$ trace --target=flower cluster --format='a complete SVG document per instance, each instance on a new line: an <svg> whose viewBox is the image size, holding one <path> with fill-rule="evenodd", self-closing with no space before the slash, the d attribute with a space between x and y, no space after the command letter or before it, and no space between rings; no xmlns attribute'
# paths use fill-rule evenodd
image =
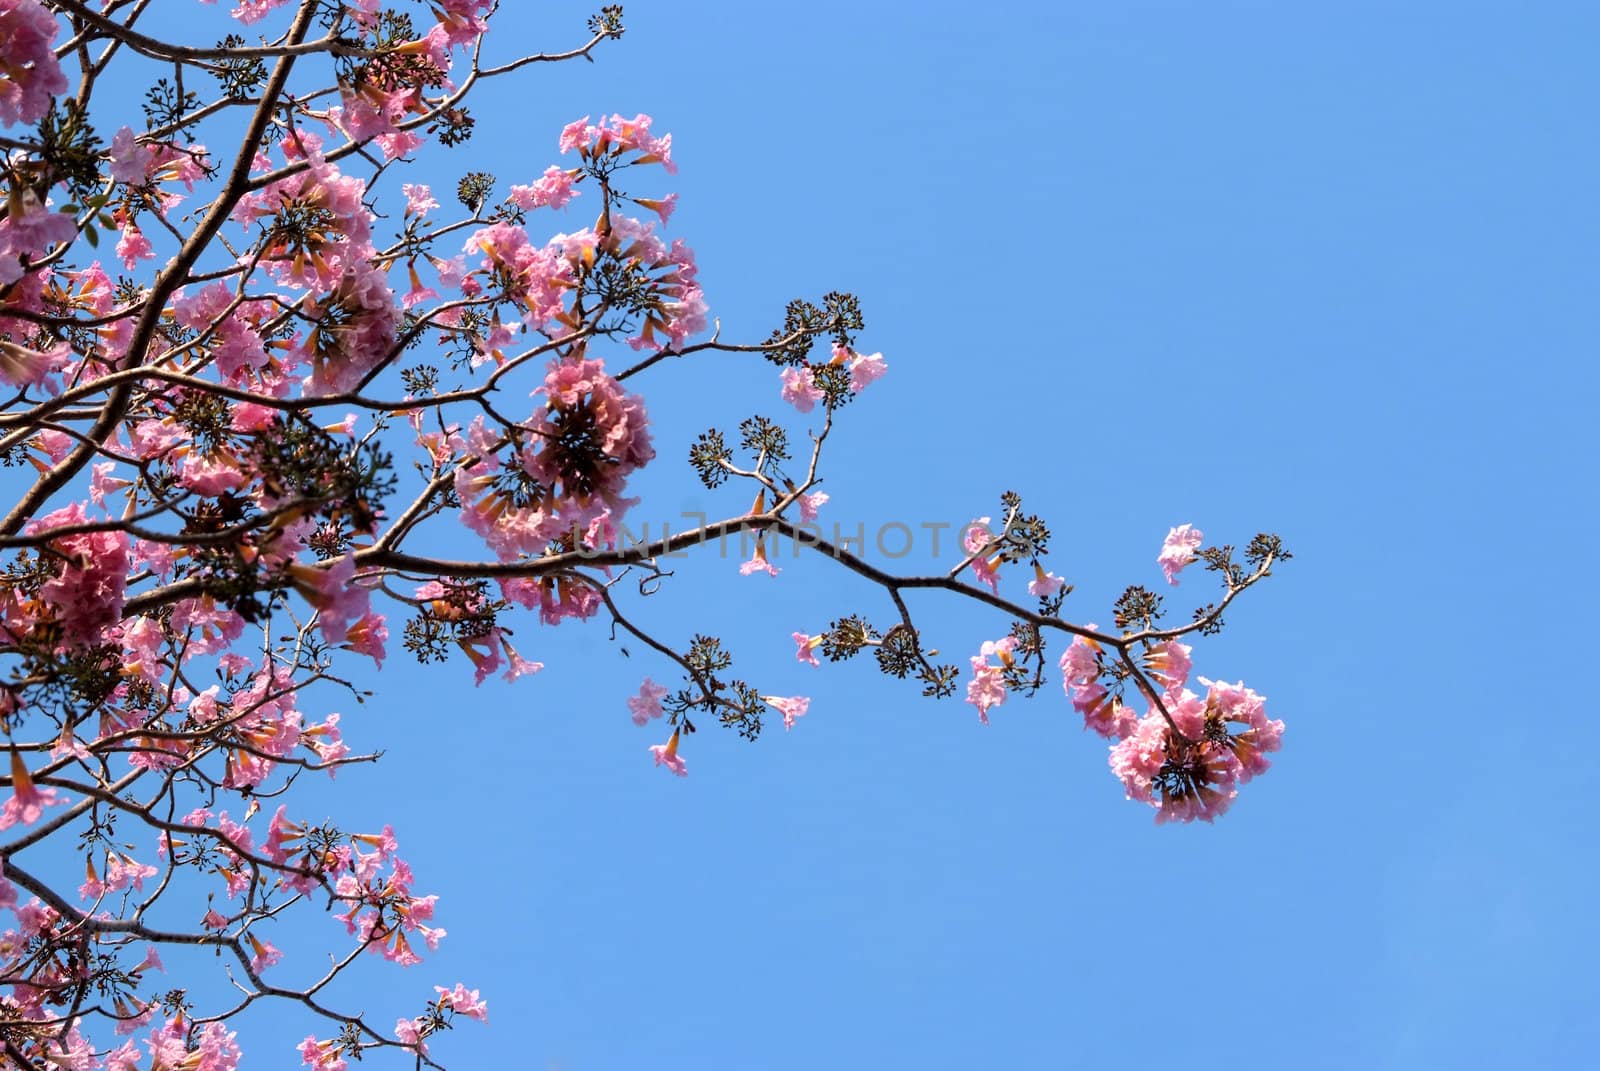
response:
<svg viewBox="0 0 1600 1071"><path fill-rule="evenodd" d="M1280 749L1284 723L1266 718L1264 699L1242 684L1221 684L1201 678L1208 691L1203 698L1188 690L1169 692L1163 704L1167 713L1150 712L1140 719L1129 735L1111 748L1110 769L1125 785L1128 798L1145 802L1157 809L1156 821L1211 820L1228 810L1240 786L1268 768L1267 754Z"/></svg>
<svg viewBox="0 0 1600 1071"><path fill-rule="evenodd" d="M39 122L50 108L51 98L69 90L68 81L51 47L60 29L54 16L37 0L0 0L0 126Z"/></svg>

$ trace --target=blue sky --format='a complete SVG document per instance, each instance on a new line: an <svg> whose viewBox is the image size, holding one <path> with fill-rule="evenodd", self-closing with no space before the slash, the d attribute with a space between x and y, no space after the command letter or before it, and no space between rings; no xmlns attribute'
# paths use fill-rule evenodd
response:
<svg viewBox="0 0 1600 1071"><path fill-rule="evenodd" d="M1004 706L985 729L962 702L932 703L855 663L814 670L793 663L789 635L854 611L885 620L885 598L824 561L790 562L776 581L702 554L637 611L669 640L720 634L764 692L813 696L810 716L751 745L707 727L686 746L687 780L654 769L623 704L643 676L672 677L636 643L625 658L600 624L518 628L518 647L550 667L536 679L472 690L467 666L407 667L399 650L367 708L345 715L352 742L389 748L382 767L340 775L340 816L392 820L451 937L425 967L369 971L349 999L395 1015L458 978L486 992L492 1026L465 1025L436 1050L454 1068L1098 1067L1125 1062L1193 1068L1558 1066L1600 1045L1591 963L1599 945L1590 897L1596 721L1583 707L1591 664L1580 619L1591 609L1597 265L1596 7L1587 4L1170 2L860 5L820 0L794 6L631 3L625 40L480 94L471 146L415 171L443 189L468 167L527 182L554 161L558 127L585 113L648 111L673 135L682 201L670 229L697 248L708 300L730 340L764 338L791 297L854 290L891 374L849 407L824 459L829 521L967 521L1014 487L1054 528L1053 568L1078 584L1068 612L1103 623L1124 584L1160 582L1153 557L1168 526L1191 521L1219 542L1277 530L1297 557L1230 613L1227 633L1195 644L1197 673L1251 684L1289 725L1282 754L1215 827L1158 827L1123 792L1058 689ZM702 492L683 459L695 433L758 412L792 418L764 361L709 355L662 366L643 381L661 456L639 481L649 519L737 512L750 496ZM586 6L505 4L490 51L575 44ZM962 660L1007 622L945 598L912 606L938 646ZM1193 572L1168 600L1178 617L1210 591ZM583 201L551 231L582 226Z"/></svg>

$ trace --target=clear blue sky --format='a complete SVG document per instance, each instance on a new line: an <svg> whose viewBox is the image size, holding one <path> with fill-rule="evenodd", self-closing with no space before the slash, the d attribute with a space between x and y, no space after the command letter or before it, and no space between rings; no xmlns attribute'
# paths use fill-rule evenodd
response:
<svg viewBox="0 0 1600 1071"><path fill-rule="evenodd" d="M813 696L809 717L752 745L708 729L687 746L687 780L654 769L623 704L645 674L672 677L634 643L624 659L599 625L518 629L520 649L550 666L539 678L472 691L467 666L408 668L398 648L377 700L345 720L352 742L390 748L383 767L341 775L339 815L390 817L451 937L425 967L371 971L353 1003L393 1016L438 983L466 980L490 998L491 1027L466 1024L436 1050L452 1068L1185 1067L1575 1067L1600 1045L1591 896L1597 724L1584 699L1593 664L1581 621L1593 608L1597 215L1600 9L1591 4L1167 2L855 5L821 0L803 5L631 3L624 41L476 98L477 136L434 177L441 186L470 166L526 182L553 162L558 126L585 113L649 111L674 138L682 199L671 229L698 249L707 298L731 340L764 337L792 296L857 291L891 374L848 409L825 466L830 521L967 520L1014 487L1055 527L1054 567L1079 585L1068 610L1102 623L1123 584L1160 582L1153 558L1168 526L1191 521L1220 541L1278 530L1297 558L1232 612L1226 635L1196 645L1197 673L1250 683L1289 724L1283 753L1216 827L1159 827L1123 794L1058 688L1001 709L986 730L962 702L931 703L860 666L798 667L788 636L850 611L886 618L883 596L823 562L793 563L774 581L704 555L639 611L677 642L699 629L724 636L763 691ZM694 433L759 411L788 417L766 363L713 356L671 365L645 383L661 456L642 481L650 517L746 504L700 491L683 459ZM492 37L494 54L577 42L587 6L506 4ZM921 602L923 628L962 661L1006 622L944 600ZM1207 590L1198 575L1172 595L1179 615Z"/></svg>

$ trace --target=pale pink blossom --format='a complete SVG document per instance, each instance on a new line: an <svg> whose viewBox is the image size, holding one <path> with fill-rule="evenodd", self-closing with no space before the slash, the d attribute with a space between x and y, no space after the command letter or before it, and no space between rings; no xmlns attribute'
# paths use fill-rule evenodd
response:
<svg viewBox="0 0 1600 1071"><path fill-rule="evenodd" d="M1154 646L1144 654L1143 659L1152 676L1168 691L1181 689L1186 682L1192 666L1190 655L1192 648L1173 639Z"/></svg>
<svg viewBox="0 0 1600 1071"><path fill-rule="evenodd" d="M62 347L42 351L21 345L8 339L0 339L0 380L15 386L39 386L68 359L72 356L70 349Z"/></svg>
<svg viewBox="0 0 1600 1071"><path fill-rule="evenodd" d="M574 174L556 166L550 166L540 179L530 185L512 185L507 199L525 211L545 207L556 209L562 208L579 192L574 189Z"/></svg>
<svg viewBox="0 0 1600 1071"><path fill-rule="evenodd" d="M988 711L994 707L1003 704L1009 691L1004 673L1016 663L1013 654L1017 644L1016 637L1008 636L996 641L984 641L979 654L970 659L974 677L968 682L967 702L977 707L981 723L989 724ZM999 665L989 663L989 658L998 658Z"/></svg>
<svg viewBox="0 0 1600 1071"><path fill-rule="evenodd" d="M370 607L370 593L367 588L353 583L355 559L353 554L347 554L326 567L315 567L296 562L290 564L287 571L293 586L319 613L318 622L325 640L332 645L346 643L350 624L366 616Z"/></svg>
<svg viewBox="0 0 1600 1071"><path fill-rule="evenodd" d="M130 222L122 228L115 252L128 271L133 271L139 261L154 258L153 248L150 242L138 227Z"/></svg>
<svg viewBox="0 0 1600 1071"><path fill-rule="evenodd" d="M52 13L36 0L0 0L0 125L33 124L44 118L53 97L68 92L68 81L51 47L61 27Z"/></svg>
<svg viewBox="0 0 1600 1071"><path fill-rule="evenodd" d="M764 572L775 577L781 571L768 560L764 544L764 536L758 535L755 546L753 557L740 565L740 574L747 576L759 572Z"/></svg>
<svg viewBox="0 0 1600 1071"><path fill-rule="evenodd" d="M802 632L796 632L791 635L797 646L796 661L819 667L820 663L816 656L815 651L824 641L825 635L812 636Z"/></svg>
<svg viewBox="0 0 1600 1071"><path fill-rule="evenodd" d="M106 508L106 500L108 496L132 486L132 481L112 476L116 466L115 462L96 463L93 467L90 489L90 499L97 507Z"/></svg>
<svg viewBox="0 0 1600 1071"><path fill-rule="evenodd" d="M431 210L439 207L439 203L432 194L429 186L425 184L413 184L407 183L402 185L402 192L406 200L406 215L414 215L420 218L424 216Z"/></svg>
<svg viewBox="0 0 1600 1071"><path fill-rule="evenodd" d="M0 286L18 282L24 276L21 260L36 261L59 245L72 242L77 236L77 224L71 214L53 210L47 200L41 200L31 186L24 185L20 191L14 192L7 214L0 222ZM0 91L12 84L0 77ZM4 93L0 93L0 112L3 112ZM0 48L5 39L0 35Z"/></svg>
<svg viewBox="0 0 1600 1071"><path fill-rule="evenodd" d="M545 664L526 659L519 654L502 632L501 639L507 661L508 668L501 678L508 682L513 682L523 676L530 676L543 670Z"/></svg>
<svg viewBox="0 0 1600 1071"><path fill-rule="evenodd" d="M573 149L581 149L591 144L596 132L595 128L589 125L589 117L587 115L566 125L561 132L558 143L559 151L564 154Z"/></svg>
<svg viewBox="0 0 1600 1071"><path fill-rule="evenodd" d="M979 582L985 584L998 594L998 571L1001 561L998 555L991 559L987 557L987 550L995 538L989 527L991 518L986 516L971 521L963 535L963 546L971 558L971 568Z"/></svg>
<svg viewBox="0 0 1600 1071"><path fill-rule="evenodd" d="M451 991L439 986L434 987L439 995L439 1004L450 1008L459 1014L487 1023L487 1002L482 1000L477 989L467 990L463 983L457 983Z"/></svg>
<svg viewBox="0 0 1600 1071"><path fill-rule="evenodd" d="M1077 635L1062 654L1059 664L1063 674L1063 689L1072 701L1075 710L1084 716L1085 728L1110 739L1129 736L1137 724L1139 717L1098 680L1102 671L1099 646L1093 641Z"/></svg>
<svg viewBox="0 0 1600 1071"><path fill-rule="evenodd" d="M247 25L257 22L264 18L273 10L283 5L289 0L241 0L230 13L235 18ZM201 0L206 3L213 3L215 0Z"/></svg>
<svg viewBox="0 0 1600 1071"><path fill-rule="evenodd" d="M197 1071L236 1071L242 1051L236 1042L236 1033L228 1031L222 1022L211 1022L201 1028L197 1038L197 1047L194 1055L198 1056Z"/></svg>
<svg viewBox="0 0 1600 1071"><path fill-rule="evenodd" d="M1184 524L1170 530L1162 546L1157 560L1170 585L1178 585L1177 573L1196 560L1196 550L1202 545L1203 533L1189 524Z"/></svg>
<svg viewBox="0 0 1600 1071"><path fill-rule="evenodd" d="M426 1055L428 1050L427 1046L415 1020L402 1018L397 1020L395 1028L396 1039L403 1045L412 1049L420 1055Z"/></svg>
<svg viewBox="0 0 1600 1071"><path fill-rule="evenodd" d="M680 731L676 728L665 745L652 745L648 748L653 755L655 766L666 766L670 771L678 776L686 776L687 772L685 763L678 753L680 738Z"/></svg>
<svg viewBox="0 0 1600 1071"><path fill-rule="evenodd" d="M303 1064L311 1067L315 1071L348 1071L348 1064L342 1055L342 1042L336 1038L320 1041L313 1035L305 1038L298 1048Z"/></svg>
<svg viewBox="0 0 1600 1071"><path fill-rule="evenodd" d="M663 711L660 700L670 692L667 686L655 683L648 676L642 684L638 695L627 699L627 703L634 725L645 726L650 719L662 717Z"/></svg>
<svg viewBox="0 0 1600 1071"><path fill-rule="evenodd" d="M823 392L816 388L811 369L806 366L784 368L781 374L782 386L781 397L795 406L797 410L803 413L810 412L823 397Z"/></svg>
<svg viewBox="0 0 1600 1071"><path fill-rule="evenodd" d="M0 832L16 825L29 825L39 820L45 807L64 804L65 800L58 799L54 788L37 788L19 753L13 749L11 759L13 794L0 810Z"/></svg>
<svg viewBox="0 0 1600 1071"><path fill-rule="evenodd" d="M251 960L251 969L258 973L266 968L274 965L282 960L282 953L273 945L259 938L254 933L250 933L246 936L253 953Z"/></svg>
<svg viewBox="0 0 1600 1071"><path fill-rule="evenodd" d="M39 597L53 609L62 627L62 643L70 648L96 643L103 631L120 621L129 567L129 541L126 533L118 531L83 532L47 541L55 553L57 574L39 588ZM25 530L28 535L38 535L70 526L88 525L90 520L81 504L73 503L29 523Z"/></svg>
<svg viewBox="0 0 1600 1071"><path fill-rule="evenodd" d="M660 221L664 225L669 221L672 214L675 210L678 199L678 193L673 193L661 198L653 198L637 197L632 199L638 204L656 213Z"/></svg>
<svg viewBox="0 0 1600 1071"><path fill-rule="evenodd" d="M887 372L887 365L880 352L869 355L855 355L850 365L851 387L852 392L860 392L868 385L882 377Z"/></svg>
<svg viewBox="0 0 1600 1071"><path fill-rule="evenodd" d="M149 176L149 169L153 156L151 148L139 142L131 128L124 124L113 137L109 151L110 176L114 181L139 186L144 185Z"/></svg>
<svg viewBox="0 0 1600 1071"><path fill-rule="evenodd" d="M810 523L815 521L821 507L828 501L830 496L824 492L815 492L801 495L798 500L800 508L801 523Z"/></svg>
<svg viewBox="0 0 1600 1071"><path fill-rule="evenodd" d="M796 720L807 713L810 701L809 697L789 697L761 696L762 700L782 713L786 731L791 729Z"/></svg>
<svg viewBox="0 0 1600 1071"><path fill-rule="evenodd" d="M1042 565L1035 563L1035 579L1029 582L1028 589L1031 594L1037 597L1044 598L1052 597L1062 590L1065 585L1064 579L1055 574L1045 572Z"/></svg>

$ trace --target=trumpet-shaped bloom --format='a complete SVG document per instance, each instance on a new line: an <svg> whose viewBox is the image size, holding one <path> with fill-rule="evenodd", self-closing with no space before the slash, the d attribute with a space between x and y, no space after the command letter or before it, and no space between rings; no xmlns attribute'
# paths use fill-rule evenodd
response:
<svg viewBox="0 0 1600 1071"><path fill-rule="evenodd" d="M687 776L686 763L678 753L680 738L680 730L675 729L665 745L652 745L648 748L653 755L655 766L665 766L673 773L678 776Z"/></svg>
<svg viewBox="0 0 1600 1071"><path fill-rule="evenodd" d="M1052 597L1062 590L1065 585L1065 581L1055 574L1045 572L1041 565L1035 564L1035 579L1029 582L1028 587L1030 594L1042 598Z"/></svg>
<svg viewBox="0 0 1600 1071"><path fill-rule="evenodd" d="M339 559L326 569L292 562L287 570L294 586L319 613L318 621L325 639L329 644L341 644L347 642L350 624L363 618L370 612L370 593L366 588L353 583L355 560L353 553Z"/></svg>
<svg viewBox="0 0 1600 1071"><path fill-rule="evenodd" d="M807 713L810 701L809 697L788 697L762 696L762 700L782 713L786 731L792 729L796 720Z"/></svg>
<svg viewBox="0 0 1600 1071"><path fill-rule="evenodd" d="M824 641L824 635L811 636L803 632L796 632L791 635L797 646L796 660L814 666L819 666L820 663L816 656L815 651Z"/></svg>

